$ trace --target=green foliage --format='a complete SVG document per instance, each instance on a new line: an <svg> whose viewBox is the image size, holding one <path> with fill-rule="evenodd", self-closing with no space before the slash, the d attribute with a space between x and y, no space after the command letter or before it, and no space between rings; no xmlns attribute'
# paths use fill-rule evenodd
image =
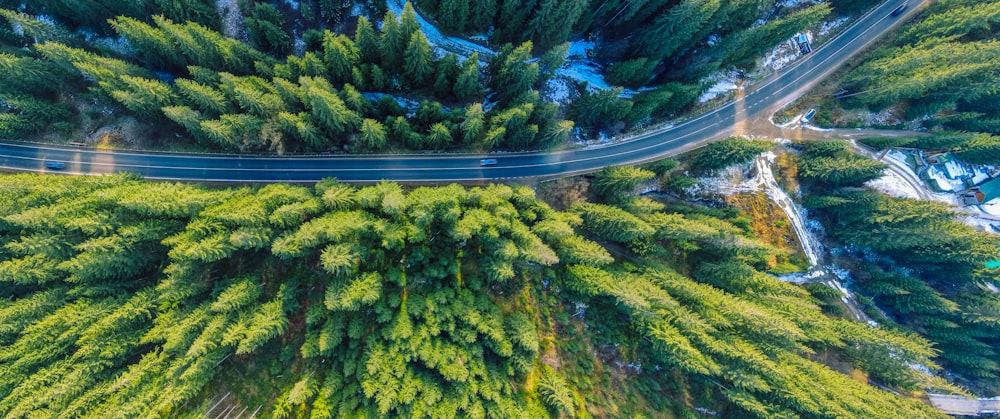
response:
<svg viewBox="0 0 1000 419"><path fill-rule="evenodd" d="M711 171L721 169L731 165L744 164L751 161L755 156L772 148L770 144L764 141L757 141L744 139L735 137L731 137L720 141L714 142L706 146L696 155L691 163L691 167L697 170L706 171Z"/></svg>
<svg viewBox="0 0 1000 419"><path fill-rule="evenodd" d="M650 78L653 70L656 65L656 61L643 57L637 59L615 63L606 70L606 77L608 82L616 86L622 86L632 88L638 88L644 86Z"/></svg>
<svg viewBox="0 0 1000 419"><path fill-rule="evenodd" d="M934 366L925 341L823 316L800 289L759 272L742 262L755 245L734 225L705 215L669 214L653 202L633 202L634 214L612 207L582 202L569 213L554 212L527 188L501 185L404 189L388 182L356 189L329 179L312 188L284 185L231 189L144 182L129 176L82 178L21 175L0 178L0 264L0 413L14 415L42 412L85 416L185 414L202 411L216 388L250 387L261 393L262 415L334 415L479 416L491 412L508 418L544 414L542 402L555 414L575 415L598 401L581 393L592 384L577 372L539 367L541 354L548 346L548 312L561 306L527 296L540 295L563 304L579 301L591 307L586 316L621 316L621 344L636 362L670 369L670 378L648 378L659 387L678 377L688 382L710 380L741 392L718 394L716 387L704 387L707 397L728 396L731 407L819 415L824 411L866 417L934 415L924 406L847 378L802 356L832 348L888 384L907 389L924 379L906 363ZM694 280L663 267L615 264L608 249L577 234L575 225L596 236L626 243L630 249L672 249L690 262ZM952 312L955 306L924 291L919 299L897 299L900 306L927 313ZM524 382L536 373L535 390L525 392ZM628 248L614 251L642 264ZM593 360L580 358L580 368L593 368ZM635 412L664 413L636 405ZM884 287L886 298L902 295ZM272 365L270 375L255 366ZM566 291L559 301L553 287Z"/></svg>
<svg viewBox="0 0 1000 419"><path fill-rule="evenodd" d="M269 62L266 55L237 40L225 37L211 29L194 22L176 23L162 16L153 16L154 27L135 19L121 16L110 21L115 31L137 47L151 63L171 66L175 68L184 68L190 65L195 65L219 71L226 71L236 74L248 74L255 70L254 62Z"/></svg>
<svg viewBox="0 0 1000 419"><path fill-rule="evenodd" d="M720 7L720 0L684 0L666 12L660 15L648 26L636 36L634 55L641 57L648 57L655 62L671 55L690 40L707 23L709 19ZM640 66L646 66L643 62Z"/></svg>
<svg viewBox="0 0 1000 419"><path fill-rule="evenodd" d="M564 378L557 372L547 365L542 366L542 376L538 383L540 393L549 407L562 414L572 416L575 409L575 403L569 386Z"/></svg>
<svg viewBox="0 0 1000 419"><path fill-rule="evenodd" d="M433 57L430 45L421 31L414 31L409 41L404 53L404 73L411 86L417 87L426 85L428 79L434 71L433 62Z"/></svg>
<svg viewBox="0 0 1000 419"><path fill-rule="evenodd" d="M631 166L609 166L596 173L592 186L596 191L607 199L611 200L632 194L634 189L640 184L647 182L655 177L655 173L650 171Z"/></svg>
<svg viewBox="0 0 1000 419"><path fill-rule="evenodd" d="M987 75L996 73L997 61L996 25L992 24L1000 14L1000 3L993 1L972 3L961 0L946 0L934 4L917 20L905 27L894 45L882 48L869 60L847 75L840 84L852 94L843 103L849 106L867 106L880 108L892 105L904 110L909 118L919 118L925 115L937 115L941 120L931 120L924 123L928 127L939 125L953 129L997 133L996 118L1000 115L993 99L995 91Z"/></svg>
<svg viewBox="0 0 1000 419"><path fill-rule="evenodd" d="M916 140L912 138L898 137L879 137L877 138L868 138L857 140L861 143L873 148L879 149L908 146Z"/></svg>
<svg viewBox="0 0 1000 419"><path fill-rule="evenodd" d="M582 96L573 102L568 111L572 119L581 126L601 129L621 120L628 114L632 107L632 102L620 98L623 88L617 87L611 89L592 92L584 92Z"/></svg>
<svg viewBox="0 0 1000 419"><path fill-rule="evenodd" d="M857 186L867 181L881 177L883 171L887 166L886 164L866 157L851 154L843 157L807 157L799 163L799 174L804 181L823 184L833 187L853 185Z"/></svg>
<svg viewBox="0 0 1000 419"><path fill-rule="evenodd" d="M759 56L779 43L791 38L796 33L810 26L817 24L831 12L829 4L818 4L796 12L783 18L769 21L762 25L753 27L740 33L730 44L724 61L732 65L745 68L751 68Z"/></svg>
<svg viewBox="0 0 1000 419"><path fill-rule="evenodd" d="M514 99L531 90L540 75L540 68L538 63L530 61L533 45L529 40L516 47L507 43L490 62L487 70L489 75L489 85L497 95L497 101L504 106L511 103Z"/></svg>
<svg viewBox="0 0 1000 419"><path fill-rule="evenodd" d="M245 22L250 40L257 48L271 54L280 56L288 54L291 48L291 40L288 34L283 29L285 22L281 14L272 5L265 3L255 3L252 14Z"/></svg>

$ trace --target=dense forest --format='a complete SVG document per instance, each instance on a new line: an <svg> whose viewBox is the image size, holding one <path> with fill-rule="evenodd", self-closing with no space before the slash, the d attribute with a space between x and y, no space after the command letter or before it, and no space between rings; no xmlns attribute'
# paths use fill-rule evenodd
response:
<svg viewBox="0 0 1000 419"><path fill-rule="evenodd" d="M786 6L769 1L706 0L621 2L456 0L389 7L385 0L360 2L325 0L279 3L235 1L236 11L217 11L215 3L204 0L86 1L46 0L25 3L1 0L0 15L0 137L79 141L106 127L128 125L127 117L146 128L133 135L150 148L277 153L344 151L357 153L399 150L514 150L550 148L578 135L595 136L602 130L618 131L684 111L703 91L702 77L721 69L753 70L759 57L775 45L835 13L858 13L870 2L856 0ZM571 40L596 39L593 56L610 88L595 88L584 81L576 81L564 107L547 94L547 84L566 60ZM457 36L482 38L480 52L457 55L432 44L422 30L420 12L442 29ZM226 23L235 12L239 24Z"/></svg>
<svg viewBox="0 0 1000 419"><path fill-rule="evenodd" d="M884 196L861 185L882 175L884 164L854 155L841 140L792 145L785 180L800 182L803 202L822 224L874 324L859 323L843 312L839 291L818 283L799 286L774 277L796 267L790 254L758 236L750 216L738 208L682 202L678 193L699 182L692 177L747 163L774 144L733 138L699 149L687 160L607 168L540 199L550 186L405 187L390 182L358 187L329 180L310 186L272 185L229 188L150 182L128 175L97 177L0 175L0 406L1 416L153 417L233 414L272 417L872 417L941 417L921 399L926 392L997 394L1000 390L1000 305L996 272L982 263L1000 259L997 236L972 230L943 204ZM720 70L753 71L760 56L795 33L830 19L864 13L875 1L781 2L754 0L444 0L399 4L392 0L235 1L220 9L208 0L0 0L0 139L76 142L124 125L135 130L90 143L110 147L127 135L144 136L142 146L165 149L265 153L527 150L557 147L573 137L611 133L682 113L704 92L703 78ZM1000 163L1000 110L995 80L999 1L940 0L837 82L836 107L897 110L933 132L925 137L867 139L867 144L951 151L971 163ZM548 87L567 58L571 41L590 40L608 90L576 82L567 101L552 100ZM458 40L477 43L484 53L444 52L420 29L424 18ZM835 121L832 108L819 110L816 121ZM640 197L637 188L675 193Z"/></svg>
<svg viewBox="0 0 1000 419"><path fill-rule="evenodd" d="M841 109L865 109L875 112L891 111L902 121L914 121L908 125L931 130L936 136L906 140L886 140L874 143L879 146L905 146L934 151L954 151L963 159L974 164L996 164L1000 159L1000 94L997 88L996 75L1000 67L1000 1L942 0L931 3L918 20L900 29L898 35L877 49L858 66L845 74L837 82L835 96L821 101L817 121L823 125L853 124Z"/></svg>
<svg viewBox="0 0 1000 419"><path fill-rule="evenodd" d="M359 188L328 180L311 187L281 185L217 189L182 184L152 183L128 176L90 177L7 175L0 177L0 260L0 386L2 415L143 416L201 414L221 408L273 416L431 416L435 417L690 416L700 409L728 416L934 417L941 414L909 396L924 388L948 386L910 365L935 369L940 351L915 334L826 315L822 298L762 272L771 266L774 249L755 240L735 211L664 204L621 191L671 167L667 164L649 168L608 169L593 180L605 203L578 201L559 211L537 198L531 188L502 185L404 188L389 182ZM851 378L847 373L865 376L890 392Z"/></svg>
<svg viewBox="0 0 1000 419"><path fill-rule="evenodd" d="M958 221L952 209L944 203L891 197L860 186L865 182L881 176L882 163L851 153L846 141L811 142L804 145L797 171L807 192L806 204L817 212L826 224L828 233L859 260L853 269L859 289L870 301L874 316L914 331L932 342L940 352L937 360L952 374L952 380L968 387L990 394L998 392L1000 337L1000 299L995 292L997 269L986 269L984 262L997 259L1000 240L996 235L980 232Z"/></svg>

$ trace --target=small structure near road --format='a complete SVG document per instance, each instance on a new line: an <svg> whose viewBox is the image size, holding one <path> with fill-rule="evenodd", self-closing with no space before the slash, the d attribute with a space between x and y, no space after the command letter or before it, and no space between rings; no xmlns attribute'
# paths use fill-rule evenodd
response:
<svg viewBox="0 0 1000 419"><path fill-rule="evenodd" d="M931 404L936 408L949 415L971 416L988 415L995 415L1000 413L1000 397L977 399L973 399L962 396L945 395L929 394Z"/></svg>
<svg viewBox="0 0 1000 419"><path fill-rule="evenodd" d="M803 33L799 33L794 38L799 49L801 54L807 54L813 51L811 45L808 34Z"/></svg>
<svg viewBox="0 0 1000 419"><path fill-rule="evenodd" d="M802 117L801 122L806 123L810 122L812 119L816 114L816 109L811 109L807 112L806 112L804 116Z"/></svg>
<svg viewBox="0 0 1000 419"><path fill-rule="evenodd" d="M1000 197L1000 177L992 179L977 186L970 188L963 192L962 197L963 203L967 205L982 205L995 199Z"/></svg>

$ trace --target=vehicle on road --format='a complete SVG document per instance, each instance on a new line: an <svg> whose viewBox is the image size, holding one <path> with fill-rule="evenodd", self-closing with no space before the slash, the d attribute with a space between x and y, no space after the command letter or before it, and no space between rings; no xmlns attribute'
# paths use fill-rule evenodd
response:
<svg viewBox="0 0 1000 419"><path fill-rule="evenodd" d="M497 159L481 159L480 162L481 166L493 166L497 165L498 161Z"/></svg>
<svg viewBox="0 0 1000 419"><path fill-rule="evenodd" d="M64 162L52 161L46 161L45 164L46 169L61 170L65 169L66 165Z"/></svg>
<svg viewBox="0 0 1000 419"><path fill-rule="evenodd" d="M904 2L894 9L890 14L890 16L894 17L900 15L905 9L907 5L907 4L906 0Z"/></svg>

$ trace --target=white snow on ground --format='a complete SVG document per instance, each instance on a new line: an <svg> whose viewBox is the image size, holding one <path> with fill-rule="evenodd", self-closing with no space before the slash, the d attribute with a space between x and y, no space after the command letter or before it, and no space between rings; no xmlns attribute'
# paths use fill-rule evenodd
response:
<svg viewBox="0 0 1000 419"><path fill-rule="evenodd" d="M551 100L556 103L564 104L568 104L572 87L570 85L568 79L560 77L552 77L546 84L545 95Z"/></svg>
<svg viewBox="0 0 1000 419"><path fill-rule="evenodd" d="M429 22L421 15L417 12L417 17L421 30L427 38L430 44L440 51L456 53L454 54L466 58L474 52L478 52L481 60L485 60L495 55L495 53L492 49L458 37L452 37L446 36L435 26ZM392 11L397 17L401 15L403 10L403 3L398 0L390 0L386 2L388 10Z"/></svg>
<svg viewBox="0 0 1000 419"><path fill-rule="evenodd" d="M596 44L593 40L579 40L571 42L570 46L565 64L557 70L555 78L563 77L578 81L587 83L588 90L605 90L611 87L605 80L600 67L597 63L590 59ZM629 92L622 95L624 97L630 96L633 92Z"/></svg>
<svg viewBox="0 0 1000 419"><path fill-rule="evenodd" d="M569 62L561 68L556 71L556 75L570 78L574 80L587 82L589 88L604 90L609 89L610 87L601 73L601 69L596 64L589 60L581 60L577 62Z"/></svg>
<svg viewBox="0 0 1000 419"><path fill-rule="evenodd" d="M782 68L788 64L794 61L802 55L796 43L793 39L789 39L774 48L763 57L761 61L761 67L770 69L776 71Z"/></svg>
<svg viewBox="0 0 1000 419"><path fill-rule="evenodd" d="M905 198L920 199L920 193L903 177L893 171L886 171L884 177L867 182L865 185L891 196Z"/></svg>
<svg viewBox="0 0 1000 419"><path fill-rule="evenodd" d="M246 42L248 41L246 31L244 20L239 6L237 0L216 0L216 8L222 20L222 31L223 35Z"/></svg>
<svg viewBox="0 0 1000 419"><path fill-rule="evenodd" d="M882 162L891 165L893 171L899 171L905 173L905 177L912 180L907 183L921 182L914 187L924 187L924 193L920 194L926 199L929 199L950 204L957 204L958 202L954 194L948 193L938 193L927 189L923 183L912 168L907 161L907 156L903 153L895 149L893 149L883 157ZM941 186L949 186L947 183Z"/></svg>
<svg viewBox="0 0 1000 419"><path fill-rule="evenodd" d="M987 166L977 166L979 165L973 167L972 180L972 184L977 185L981 184L990 178L988 171L992 171L994 168Z"/></svg>
<svg viewBox="0 0 1000 419"><path fill-rule="evenodd" d="M808 123L802 123L801 126L806 129L810 129L811 130L824 132L828 131L832 131L832 129L828 128L823 128L812 125Z"/></svg>
<svg viewBox="0 0 1000 419"><path fill-rule="evenodd" d="M587 59L595 47L595 42L591 40L580 40L571 42L568 52L568 59Z"/></svg>
<svg viewBox="0 0 1000 419"><path fill-rule="evenodd" d="M803 3L815 3L815 1L813 0L785 0L779 3L782 7L793 7Z"/></svg>
<svg viewBox="0 0 1000 419"><path fill-rule="evenodd" d="M850 19L847 17L842 17L838 19L833 21L826 21L821 24L821 28L818 32L818 35L825 35L829 33L833 29L839 26Z"/></svg>
<svg viewBox="0 0 1000 419"><path fill-rule="evenodd" d="M996 233L1000 232L1000 221L985 219L977 216L975 211L972 211L970 215L960 217L959 220L963 223L981 231L992 233L996 234ZM971 208L963 208L963 210L968 210Z"/></svg>
<svg viewBox="0 0 1000 419"><path fill-rule="evenodd" d="M702 103L709 101L717 97L738 89L739 87L736 82L739 76L736 72L728 72L720 71L709 76L708 81L714 83L710 88L699 97L699 102Z"/></svg>
<svg viewBox="0 0 1000 419"><path fill-rule="evenodd" d="M595 41L576 41L571 43L566 62L563 67L556 71L556 77L565 77L577 81L586 81L589 89L605 90L611 88L603 77L601 68L593 61L587 58L589 54L595 47ZM495 56L496 52L488 47L484 46L463 38L445 35L435 26L429 22L417 12L417 17L421 30L438 53L451 52L464 59L474 52L479 52L480 61L484 63L491 57ZM388 0L387 5L388 9L398 16L402 14L404 2L398 0ZM629 97L637 92L626 89L622 96ZM472 37L478 40L486 37Z"/></svg>
<svg viewBox="0 0 1000 419"><path fill-rule="evenodd" d="M979 208L984 212L988 214L1000 217L1000 200L995 200L988 203L980 206Z"/></svg>
<svg viewBox="0 0 1000 419"><path fill-rule="evenodd" d="M890 168L882 178L867 183L865 184L891 196L919 199L928 199L953 205L956 211L967 213L956 218L960 221L979 230L993 233L1000 233L1000 199L982 206L962 206L957 196L953 193L939 193L931 191L926 185L914 172L906 161L906 155L894 149L881 160L885 163L890 164ZM930 167L929 173L934 181L944 188L952 188L956 190L962 190L961 181L946 179L943 172L934 167ZM977 168L976 171L990 170L987 168Z"/></svg>
<svg viewBox="0 0 1000 419"><path fill-rule="evenodd" d="M938 168L933 166L928 168L927 173L932 180L936 183L937 188L943 191L953 191L955 190L950 179L948 179L944 172L943 172Z"/></svg>

